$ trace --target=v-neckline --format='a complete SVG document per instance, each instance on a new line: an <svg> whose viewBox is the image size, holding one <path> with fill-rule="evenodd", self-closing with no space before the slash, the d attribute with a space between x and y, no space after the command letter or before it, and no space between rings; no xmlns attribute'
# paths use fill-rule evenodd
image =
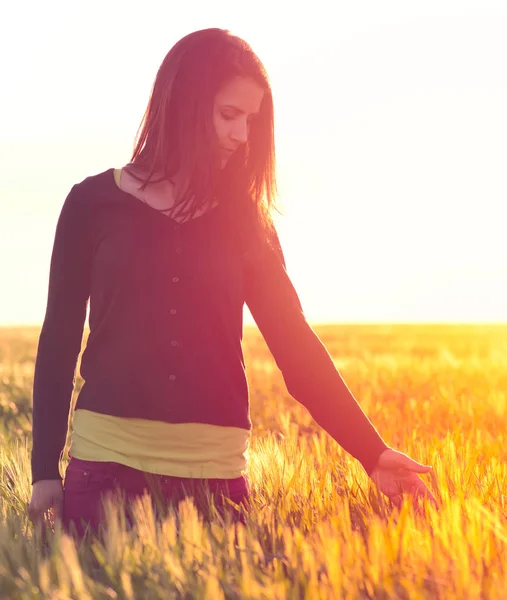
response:
<svg viewBox="0 0 507 600"><path fill-rule="evenodd" d="M113 166L110 171L112 182L116 190L130 199L148 211L157 214L162 218L167 220L174 227L178 228L211 215L217 212L221 205L219 202L215 207L208 210L204 213L196 217L191 218L184 222L180 222L169 216L157 209L144 202L132 194L122 189L116 181L115 174L115 169Z"/></svg>

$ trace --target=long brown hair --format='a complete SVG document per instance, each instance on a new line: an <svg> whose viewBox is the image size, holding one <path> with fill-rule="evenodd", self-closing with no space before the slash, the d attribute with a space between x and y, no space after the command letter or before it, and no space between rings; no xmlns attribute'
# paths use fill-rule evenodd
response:
<svg viewBox="0 0 507 600"><path fill-rule="evenodd" d="M158 71L146 110L137 134L130 166L132 175L143 174L138 180L143 182L142 189L148 184L171 179L178 173L179 185L176 189L175 203L168 212L190 218L216 197L235 208L246 207L249 214L256 216L260 225L271 230L273 225L271 213L275 205L276 193L273 102L269 80L263 64L247 43L227 30L212 28L194 32L184 37L173 46L164 59ZM251 77L265 90L259 114L251 125L247 144L237 150L222 171L219 167L216 136L212 119L215 95L224 84L235 76Z"/></svg>

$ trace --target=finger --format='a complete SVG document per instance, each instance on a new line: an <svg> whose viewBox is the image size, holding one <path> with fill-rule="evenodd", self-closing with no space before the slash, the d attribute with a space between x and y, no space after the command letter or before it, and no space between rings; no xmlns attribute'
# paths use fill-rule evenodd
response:
<svg viewBox="0 0 507 600"><path fill-rule="evenodd" d="M31 504L28 509L28 514L30 521L34 524L36 524L40 522L42 518L42 511L37 507Z"/></svg>
<svg viewBox="0 0 507 600"><path fill-rule="evenodd" d="M32 501L31 503L30 501L27 511L30 521L34 521L35 515L36 517L36 511Z"/></svg>
<svg viewBox="0 0 507 600"><path fill-rule="evenodd" d="M424 518L426 517L425 511L424 511L423 507L419 506L420 505L415 505L415 511L417 516Z"/></svg>
<svg viewBox="0 0 507 600"><path fill-rule="evenodd" d="M412 506L414 511L417 516L425 518L426 514L424 508L424 506L420 504L418 500L422 500L423 496L413 495L413 502ZM406 499L402 496L394 496L390 499L397 508L401 510L403 502Z"/></svg>
<svg viewBox="0 0 507 600"><path fill-rule="evenodd" d="M436 510L440 510L440 504L438 501L431 492L428 491L428 495L427 496L432 504L436 509Z"/></svg>
<svg viewBox="0 0 507 600"><path fill-rule="evenodd" d="M423 464L416 461L407 455L402 453L400 453L398 457L397 457L401 467L413 472L420 473L426 473L432 471L432 466Z"/></svg>
<svg viewBox="0 0 507 600"><path fill-rule="evenodd" d="M420 479L417 483L413 484L411 492L415 498L426 498L437 508L439 508L439 505L436 499L432 493L424 483Z"/></svg>
<svg viewBox="0 0 507 600"><path fill-rule="evenodd" d="M410 462L406 463L407 464L403 466L412 472L421 473L427 473L432 471L433 467L429 465L424 465L410 459Z"/></svg>
<svg viewBox="0 0 507 600"><path fill-rule="evenodd" d="M397 495L388 496L390 502L394 505L399 509L402 509L403 497L401 494L395 494Z"/></svg>
<svg viewBox="0 0 507 600"><path fill-rule="evenodd" d="M63 498L59 497L54 499L53 504L53 511L55 519L57 518L61 519L62 518L63 506Z"/></svg>

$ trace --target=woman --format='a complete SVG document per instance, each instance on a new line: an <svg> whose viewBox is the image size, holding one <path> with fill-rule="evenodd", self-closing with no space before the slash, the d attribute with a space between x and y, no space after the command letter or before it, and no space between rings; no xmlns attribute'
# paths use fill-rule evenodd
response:
<svg viewBox="0 0 507 600"><path fill-rule="evenodd" d="M104 523L101 496L114 491L132 499L147 490L165 506L189 493L204 514L212 501L221 509L229 505L227 498L239 506L248 498L249 486L244 473L250 428L248 392L241 346L243 305L246 301L282 373L289 392L339 444L360 461L379 489L399 505L404 491L435 500L418 475L431 469L388 447L347 388L323 344L306 321L298 297L287 274L284 259L271 217L276 191L272 92L263 66L246 42L221 29L208 29L185 36L169 51L158 72L130 164L86 178L71 189L59 216L51 262L47 309L40 337L34 378L31 518L36 522L50 508L81 536L86 526L94 530ZM76 363L80 350L88 302L90 333L80 366L84 383L77 400L71 435L70 458L63 488L58 463L65 442Z"/></svg>

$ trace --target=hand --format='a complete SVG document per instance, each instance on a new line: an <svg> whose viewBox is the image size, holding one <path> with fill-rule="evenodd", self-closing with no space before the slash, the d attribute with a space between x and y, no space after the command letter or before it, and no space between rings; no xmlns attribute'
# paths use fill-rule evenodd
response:
<svg viewBox="0 0 507 600"><path fill-rule="evenodd" d="M418 474L419 473L429 473L433 467L420 464L405 454L392 449L386 449L380 456L377 464L370 476L381 492L385 495L399 508L401 508L403 499L403 493L410 493L417 499L425 497L430 500L438 511L439 505L437 501Z"/></svg>
<svg viewBox="0 0 507 600"><path fill-rule="evenodd" d="M32 495L28 510L28 514L31 521L35 524L44 522L44 517L50 509L52 509L54 519L61 518L63 505L63 489L61 479L56 480L40 480L34 483L32 489Z"/></svg>

